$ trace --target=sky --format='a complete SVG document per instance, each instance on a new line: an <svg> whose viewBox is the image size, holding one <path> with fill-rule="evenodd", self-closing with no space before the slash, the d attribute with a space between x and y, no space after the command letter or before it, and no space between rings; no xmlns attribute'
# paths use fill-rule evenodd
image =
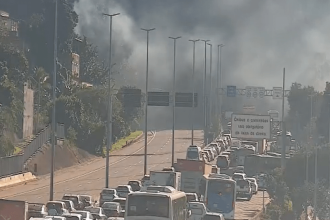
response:
<svg viewBox="0 0 330 220"><path fill-rule="evenodd" d="M328 39L330 35L330 17L328 11L330 1L322 0L316 0L312 2L308 0L234 0L209 0L205 1L195 0L80 0L75 3L74 8L80 19L75 31L79 34L87 36L93 44L97 46L101 54L106 60L109 48L109 18L102 17L101 13L121 13L113 19L113 62L117 71L118 82L136 85L143 89L145 85L146 57L146 33L139 28L157 28L149 34L149 90L166 91L172 91L173 67L173 40L167 38L181 36L176 42L176 78L177 90L184 91L191 91L193 45L188 39L208 39L213 46L212 55L213 59L212 71L215 76L217 67L217 45L225 44L221 53L222 87L229 85L235 85L242 90L246 86L259 86L268 89L282 86L282 71L286 68L286 90L294 82L298 82L304 85L311 85L321 92L325 87L325 81L330 80L328 53L330 46ZM196 73L195 88L200 91L203 83L205 47L203 42L196 42ZM263 100L248 100L242 99L245 104L253 104L259 106L263 112L267 109L280 109L280 101L267 98ZM207 45L207 72L209 73L209 62L210 47Z"/></svg>

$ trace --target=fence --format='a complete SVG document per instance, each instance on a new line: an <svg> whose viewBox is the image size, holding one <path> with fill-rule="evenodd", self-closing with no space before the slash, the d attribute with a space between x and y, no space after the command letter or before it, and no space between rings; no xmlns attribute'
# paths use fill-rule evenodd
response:
<svg viewBox="0 0 330 220"><path fill-rule="evenodd" d="M51 126L48 125L43 129L31 140L24 146L23 147L23 153L17 155L5 157L0 158L0 177L21 173L24 169L24 165L27 160L32 156L46 143L50 140L51 136ZM57 139L64 139L65 137L64 125L62 124L57 124L56 133Z"/></svg>

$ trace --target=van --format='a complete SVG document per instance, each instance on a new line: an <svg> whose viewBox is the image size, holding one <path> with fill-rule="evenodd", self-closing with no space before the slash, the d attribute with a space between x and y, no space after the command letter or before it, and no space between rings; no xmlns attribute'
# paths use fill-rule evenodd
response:
<svg viewBox="0 0 330 220"><path fill-rule="evenodd" d="M189 160L193 160L202 161L203 159L201 153L201 147L195 146L196 145L192 145L188 147L186 155L186 159Z"/></svg>

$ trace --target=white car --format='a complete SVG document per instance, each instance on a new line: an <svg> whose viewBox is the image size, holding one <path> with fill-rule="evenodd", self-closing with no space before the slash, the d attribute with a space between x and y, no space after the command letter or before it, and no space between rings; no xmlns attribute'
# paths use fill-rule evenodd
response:
<svg viewBox="0 0 330 220"><path fill-rule="evenodd" d="M117 185L116 192L117 190L117 195L121 198L126 198L128 194L133 192L132 187L129 185L119 185L118 187Z"/></svg>
<svg viewBox="0 0 330 220"><path fill-rule="evenodd" d="M241 180L246 180L247 177L245 173L235 173L232 175L232 179L236 181Z"/></svg>
<svg viewBox="0 0 330 220"><path fill-rule="evenodd" d="M252 188L252 190L253 194L257 194L258 192L258 187L257 180L254 178L247 178L247 180L251 182Z"/></svg>
<svg viewBox="0 0 330 220"><path fill-rule="evenodd" d="M81 214L84 220L93 220L93 218L92 214L88 211L79 211L81 210L72 212L72 214Z"/></svg>
<svg viewBox="0 0 330 220"><path fill-rule="evenodd" d="M252 190L252 186L250 182L246 179L241 179L236 181L236 197L239 198L246 198L249 202L251 199L253 194Z"/></svg>

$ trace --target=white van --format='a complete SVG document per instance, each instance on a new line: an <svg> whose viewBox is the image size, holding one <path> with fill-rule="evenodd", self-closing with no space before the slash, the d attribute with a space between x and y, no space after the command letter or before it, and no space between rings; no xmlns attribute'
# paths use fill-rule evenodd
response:
<svg viewBox="0 0 330 220"><path fill-rule="evenodd" d="M188 147L186 155L186 159L189 160L194 160L201 161L203 160L201 152L202 152L201 147L195 146L196 145L192 145Z"/></svg>

